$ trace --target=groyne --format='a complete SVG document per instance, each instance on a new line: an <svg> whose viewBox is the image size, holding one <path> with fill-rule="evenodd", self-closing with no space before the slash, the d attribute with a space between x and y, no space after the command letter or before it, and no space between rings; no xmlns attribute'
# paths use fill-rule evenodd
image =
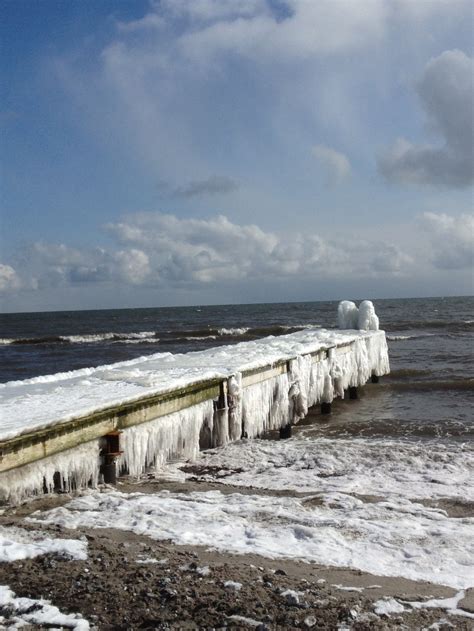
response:
<svg viewBox="0 0 474 631"><path fill-rule="evenodd" d="M0 389L2 418L6 421L0 426L0 497L2 501L17 502L29 496L58 489L67 490L113 481L121 471L138 476L151 466L159 467L171 458L194 458L200 449L223 445L230 441L260 436L271 430L279 430L282 437L291 436L291 426L306 415L309 407L320 404L324 413L328 413L334 397L356 397L356 388L387 373L389 364L385 332L376 330L330 330L309 328L296 333L181 355L163 353L113 365L3 384Z"/></svg>

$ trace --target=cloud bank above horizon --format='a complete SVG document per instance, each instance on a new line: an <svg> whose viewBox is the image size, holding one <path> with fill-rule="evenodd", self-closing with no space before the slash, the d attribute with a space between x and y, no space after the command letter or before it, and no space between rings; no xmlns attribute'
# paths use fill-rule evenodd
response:
<svg viewBox="0 0 474 631"><path fill-rule="evenodd" d="M335 298L350 290L352 295L406 296L473 292L473 61L469 22L473 9L469 1L352 0L247 0L237 3L230 0L141 0L132 6L112 2L89 9L64 6L56 13L46 2L40 7L27 1L27 14L9 6L7 49L9 82L0 124L5 133L3 234L0 273L3 310L179 304L207 302Z"/></svg>

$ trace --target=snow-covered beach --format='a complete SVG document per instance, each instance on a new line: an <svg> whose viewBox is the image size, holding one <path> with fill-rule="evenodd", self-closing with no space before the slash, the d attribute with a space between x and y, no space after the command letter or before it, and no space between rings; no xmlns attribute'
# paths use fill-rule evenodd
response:
<svg viewBox="0 0 474 631"><path fill-rule="evenodd" d="M117 489L82 493L79 497L51 496L3 513L0 517L2 543L0 553L0 584L9 585L0 606L6 629L22 620L39 625L42 620L66 628L82 629L189 628L230 628L427 629L471 629L474 615L473 590L463 587L469 584L467 554L462 555L472 517L472 505L459 498L449 504L419 504L396 506L372 497L323 495L232 485L230 478L225 485L211 480L212 460L212 456L188 466L187 480L179 482L176 465L154 478L139 481L122 479ZM221 480L229 473L218 458L215 470ZM426 581L434 572L434 563L445 570L432 582ZM349 568L359 561L370 571ZM36 599L34 603L18 596Z"/></svg>

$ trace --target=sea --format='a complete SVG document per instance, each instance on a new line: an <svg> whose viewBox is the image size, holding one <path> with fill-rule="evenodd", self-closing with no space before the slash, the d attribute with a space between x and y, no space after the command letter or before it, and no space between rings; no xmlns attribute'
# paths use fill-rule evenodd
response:
<svg viewBox="0 0 474 631"><path fill-rule="evenodd" d="M336 327L337 301L312 302L76 311L6 314L0 315L0 383L112 363L156 353L185 353L223 345L290 333L314 325L329 328ZM355 420L352 410L341 405L326 427L319 426L319 431L334 435L351 435L398 436L455 440L473 439L474 420L473 407L474 296L442 298L388 299L374 301L381 327L386 331L392 372L377 387L364 389Z"/></svg>
<svg viewBox="0 0 474 631"><path fill-rule="evenodd" d="M187 494L155 486L149 495L91 491L42 518L65 527L112 527L188 545L201 545L241 554L254 553L275 558L295 558L331 566L350 567L380 576L397 576L447 585L459 591L455 599L448 599L441 607L453 613L466 588L474 586L474 370L473 366L474 298L468 297L374 300L375 308L387 337L392 372L360 389L358 400L334 400L331 415L322 415L317 405L293 430L292 438L280 441L278 433L250 440L243 439L197 455L193 463L172 462L154 475L191 484L202 482L214 485L189 488ZM113 363L156 353L184 353L271 336L278 336L309 327L335 328L338 302L291 303L12 314L1 315L1 382L16 381L36 376ZM407 604L397 603L398 612ZM229 484L229 493L220 491Z"/></svg>

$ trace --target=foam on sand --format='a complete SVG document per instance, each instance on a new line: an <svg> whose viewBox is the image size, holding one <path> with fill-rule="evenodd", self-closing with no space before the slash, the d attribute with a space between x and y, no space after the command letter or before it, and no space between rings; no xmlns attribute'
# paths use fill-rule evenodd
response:
<svg viewBox="0 0 474 631"><path fill-rule="evenodd" d="M70 528L116 528L183 545L201 545L209 548L241 554L252 553L274 558L294 558L333 566L354 568L380 575L404 577L415 580L423 580L462 589L473 584L474 568L473 519L454 520L439 511L407 501L366 503L347 494L325 494L315 505L306 497L278 497L235 493L225 494L217 491L183 494L163 491L152 495L138 493L128 494L111 491L106 493L90 492L64 506L32 516L35 520Z"/></svg>
<svg viewBox="0 0 474 631"><path fill-rule="evenodd" d="M308 492L347 493L416 499L454 498L474 502L474 449L468 445L436 442L427 443L385 439L341 438L337 439L306 437L303 430L298 436L286 441L252 440L229 444L222 448L201 453L194 464L205 469L209 467L222 472L219 481L227 484L276 490L293 490L297 492Z"/></svg>

